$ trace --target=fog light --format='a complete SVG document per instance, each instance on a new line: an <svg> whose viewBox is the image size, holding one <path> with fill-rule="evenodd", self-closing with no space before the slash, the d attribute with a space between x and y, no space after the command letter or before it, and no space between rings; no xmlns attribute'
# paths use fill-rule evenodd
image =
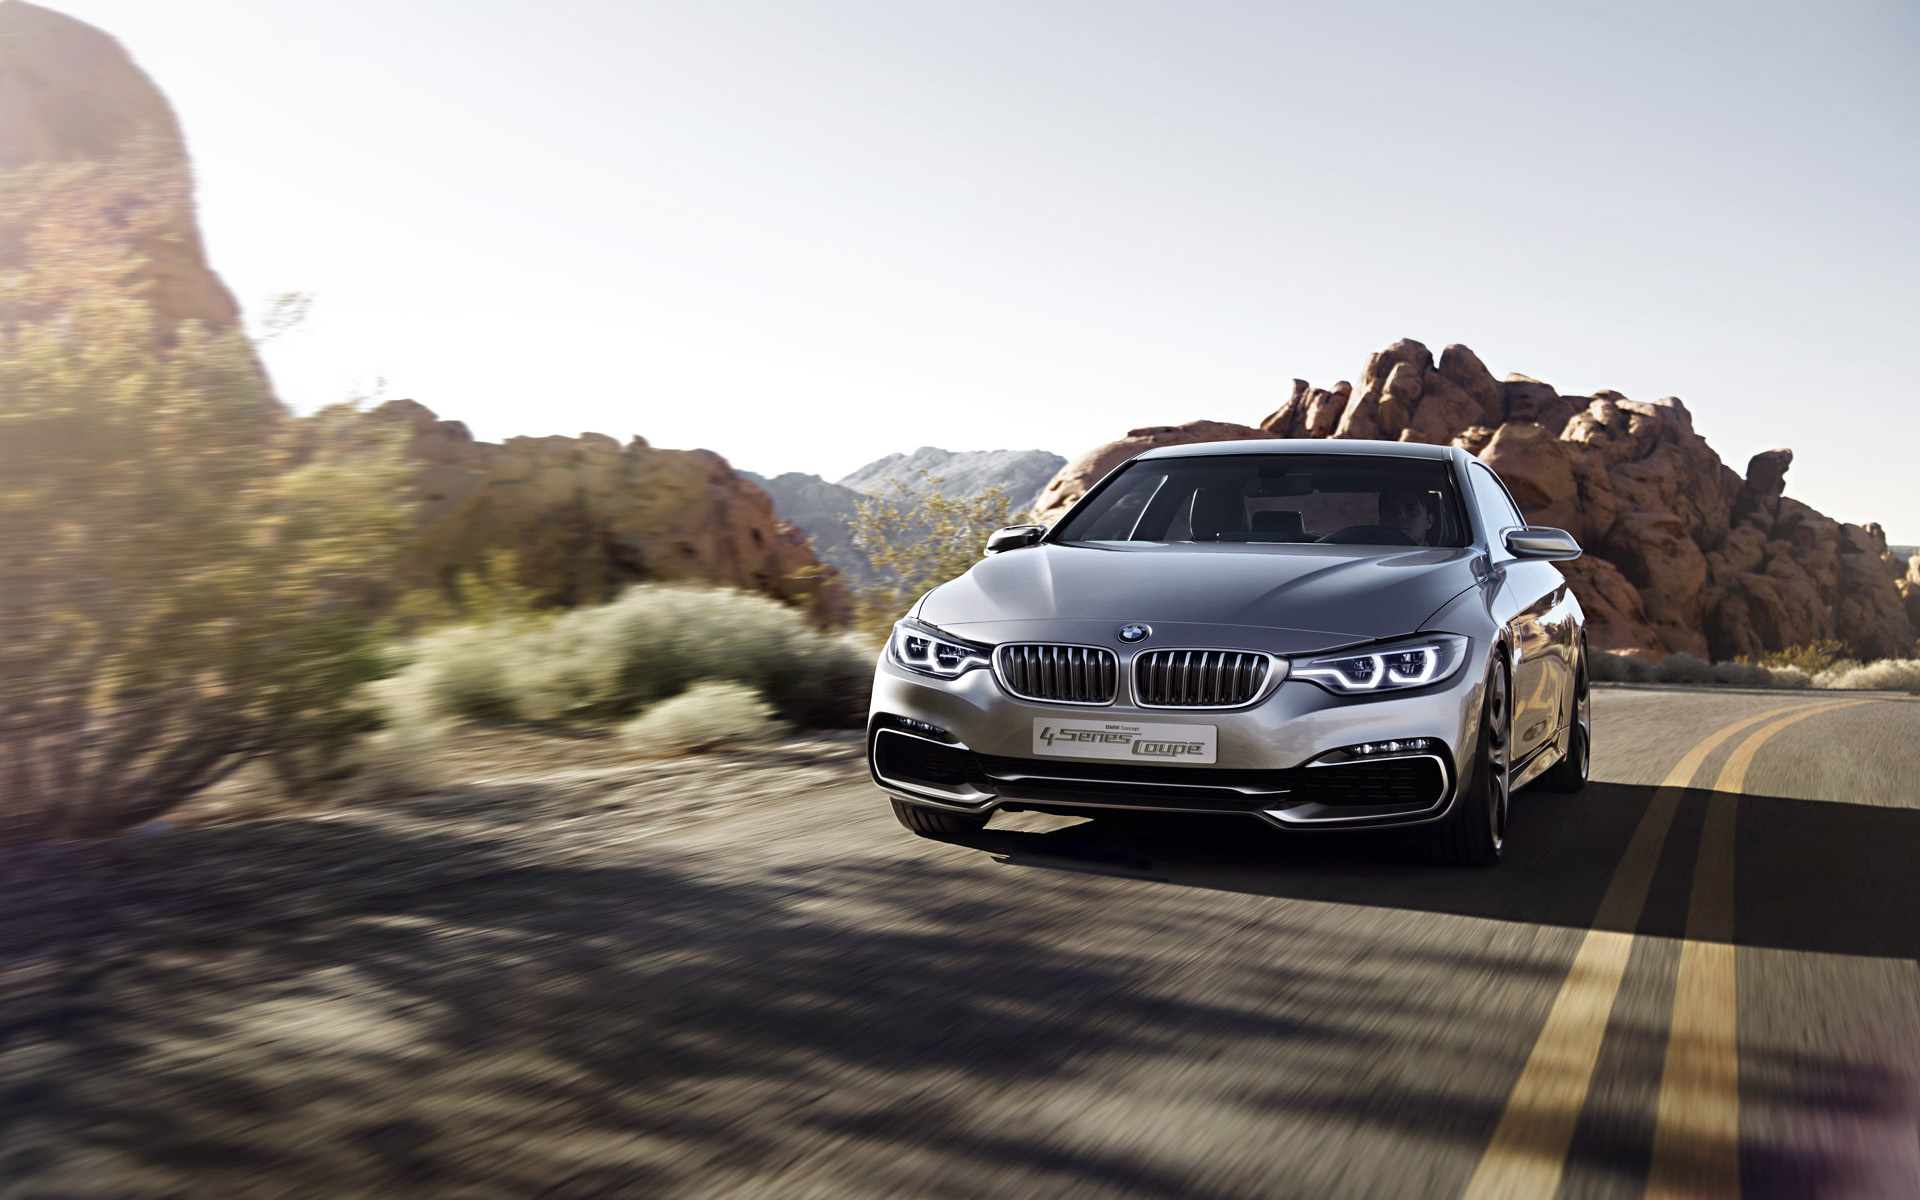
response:
<svg viewBox="0 0 1920 1200"><path fill-rule="evenodd" d="M897 717L894 722L899 728L911 731L942 740L948 740L952 737L948 731L933 724L905 717Z"/></svg>
<svg viewBox="0 0 1920 1200"><path fill-rule="evenodd" d="M1415 737L1364 743L1329 752L1319 757L1321 761L1350 761L1355 759L1407 754L1436 752L1442 747L1438 739L1426 737Z"/></svg>

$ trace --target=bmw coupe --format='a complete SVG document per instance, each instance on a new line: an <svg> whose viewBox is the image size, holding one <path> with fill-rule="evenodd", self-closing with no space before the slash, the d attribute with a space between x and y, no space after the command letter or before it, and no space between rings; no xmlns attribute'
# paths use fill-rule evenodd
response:
<svg viewBox="0 0 1920 1200"><path fill-rule="evenodd" d="M1292 831L1408 830L1421 835L1438 861L1487 867L1502 857L1511 794L1528 783L1577 790L1587 779L1592 720L1582 610L1555 562L1581 552L1567 532L1528 526L1496 473L1462 448L1383 442L1266 440L1150 449L1114 469L1052 526L1014 526L991 535L982 562L923 596L895 627L877 666L867 734L870 772L907 829L946 838L981 829L996 810L1099 816L1141 811L1231 815Z"/></svg>

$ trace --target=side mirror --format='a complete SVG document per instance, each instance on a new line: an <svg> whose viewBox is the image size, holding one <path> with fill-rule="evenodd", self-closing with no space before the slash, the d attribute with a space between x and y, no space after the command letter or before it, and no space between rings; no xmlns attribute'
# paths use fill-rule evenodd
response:
<svg viewBox="0 0 1920 1200"><path fill-rule="evenodd" d="M1523 527L1507 530L1503 539L1507 550L1518 558L1561 561L1577 559L1584 553L1575 539L1563 530L1547 527Z"/></svg>
<svg viewBox="0 0 1920 1200"><path fill-rule="evenodd" d="M986 542L985 553L990 555L1032 546L1038 543L1046 530L1046 525L1016 525L1000 529L991 534Z"/></svg>

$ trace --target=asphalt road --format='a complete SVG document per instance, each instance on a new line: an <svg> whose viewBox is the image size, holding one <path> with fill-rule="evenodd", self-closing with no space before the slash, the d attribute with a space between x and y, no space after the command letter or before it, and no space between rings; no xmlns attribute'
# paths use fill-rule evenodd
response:
<svg viewBox="0 0 1920 1200"><path fill-rule="evenodd" d="M1518 794L1507 861L1490 872L1428 867L1391 841L1294 837L1228 822L1199 828L1007 815L964 844L918 840L899 828L843 741L780 786L749 786L750 764L590 806L635 810L629 834L573 856L385 895L250 931L158 943L75 992L58 1069L23 1057L0 1109L0 1195L1015 1197L1920 1196L1920 697L1598 688L1594 783L1579 795ZM448 839L495 838L481 814Z"/></svg>

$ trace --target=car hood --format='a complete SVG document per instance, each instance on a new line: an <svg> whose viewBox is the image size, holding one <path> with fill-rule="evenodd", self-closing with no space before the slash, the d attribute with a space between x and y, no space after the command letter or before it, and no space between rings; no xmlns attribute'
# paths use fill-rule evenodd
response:
<svg viewBox="0 0 1920 1200"><path fill-rule="evenodd" d="M1141 622L1154 626L1153 644L1232 642L1278 653L1294 653L1417 632L1437 610L1476 583L1476 550L1464 549L1227 545L1203 548L1153 544L1125 548L1045 544L992 556L924 597L918 618L958 635L992 643L1013 639L1051 637L1108 643L1121 623Z"/></svg>

